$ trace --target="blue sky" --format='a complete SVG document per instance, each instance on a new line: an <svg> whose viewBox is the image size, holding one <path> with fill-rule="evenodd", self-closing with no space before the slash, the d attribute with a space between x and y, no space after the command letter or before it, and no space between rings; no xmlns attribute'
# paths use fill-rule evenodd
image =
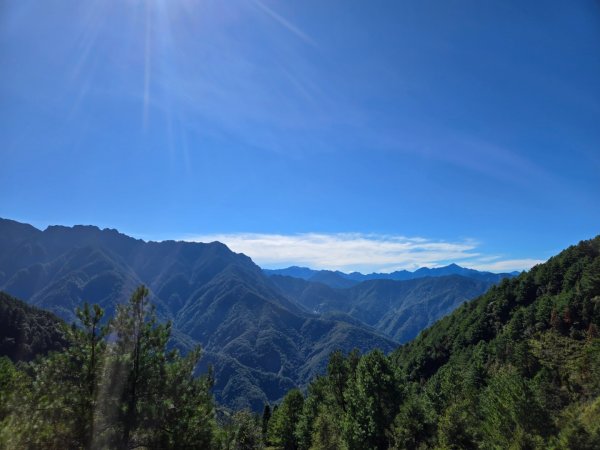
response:
<svg viewBox="0 0 600 450"><path fill-rule="evenodd" d="M522 269L600 231L600 3L596 1L367 1L179 0L5 0L0 7L0 216L44 227L50 224L96 224L147 239L220 239L264 265L277 268L291 263L339 269L390 270L451 262L494 270Z"/></svg>

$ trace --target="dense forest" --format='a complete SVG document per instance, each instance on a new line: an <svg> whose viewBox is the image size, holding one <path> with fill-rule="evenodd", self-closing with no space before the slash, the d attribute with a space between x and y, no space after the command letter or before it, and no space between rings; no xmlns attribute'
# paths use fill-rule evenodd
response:
<svg viewBox="0 0 600 450"><path fill-rule="evenodd" d="M137 289L127 304L119 306L108 322L101 307L85 305L77 310L78 326L63 326L65 345L32 361L0 358L0 448L150 448L251 449L269 447L288 450L331 449L519 448L600 449L600 237L576 245L516 278L505 280L480 297L464 305L388 356L377 350L366 354L333 352L325 374L314 379L305 392L293 388L278 405L266 405L261 417L246 411L231 411L216 407L211 392L212 372L196 378L193 373L201 355L199 348L183 356L168 346L172 325L158 322L144 286Z"/></svg>
<svg viewBox="0 0 600 450"><path fill-rule="evenodd" d="M192 376L200 355L199 348L182 358L176 350L167 350L171 324L158 324L152 305L148 305L148 290L141 286L133 294L128 304L118 307L114 318L103 326L103 309L86 304L76 311L80 326L62 327L67 342L64 351L53 352L30 363L13 364L7 356L0 358L0 448L27 448L61 449L74 448L208 448L213 442L214 408L212 401L210 374L200 377Z"/></svg>
<svg viewBox="0 0 600 450"><path fill-rule="evenodd" d="M296 391L290 392L271 419L268 437L274 445L287 449L422 449L429 448L462 449L479 448L490 449L519 448L596 449L600 447L600 237L576 245L516 278L505 280L474 301L465 304L388 357L377 350L361 357L353 353L346 356L336 352L330 359L327 374L314 380L305 399Z"/></svg>
<svg viewBox="0 0 600 450"><path fill-rule="evenodd" d="M62 350L66 344L65 336L63 330L64 322L50 312L33 307L0 291L0 356L6 356L15 361L29 361L40 355L45 355L51 351Z"/></svg>

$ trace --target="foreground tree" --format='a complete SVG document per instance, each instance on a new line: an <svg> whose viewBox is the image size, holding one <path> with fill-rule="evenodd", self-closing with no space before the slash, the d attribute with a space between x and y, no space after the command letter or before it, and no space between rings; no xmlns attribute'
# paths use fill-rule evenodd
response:
<svg viewBox="0 0 600 450"><path fill-rule="evenodd" d="M262 416L261 425L261 430L263 438L263 441L266 445L267 441L268 424L271 418L272 414L271 408L269 404L267 403L264 407Z"/></svg>
<svg viewBox="0 0 600 450"><path fill-rule="evenodd" d="M296 450L299 448L298 439L295 432L303 408L304 400L302 393L297 389L292 389L286 396L279 407L273 413L268 425L268 434L269 442L279 448L286 450Z"/></svg>
<svg viewBox="0 0 600 450"><path fill-rule="evenodd" d="M17 371L7 364L3 366L0 376L12 385L12 395L0 390L9 406L1 410L5 415L0 436L2 446L7 448L56 449L79 448L212 448L215 424L213 399L210 391L212 384L211 376L194 377L194 371L201 354L198 348L182 358L177 350L168 350L167 345L170 336L171 324L158 324L155 312L148 300L148 290L142 286L136 290L127 304L119 306L115 318L107 326L101 325L103 314L102 308L85 306L77 312L81 326L65 329L69 344L65 351L54 353L27 366L23 372ZM17 385L18 395L14 394Z"/></svg>
<svg viewBox="0 0 600 450"><path fill-rule="evenodd" d="M128 303L119 307L111 328L116 340L110 348L104 379L100 387L102 398L101 413L96 420L98 433L96 446L108 446L112 448L125 448L146 447L155 448L210 447L214 429L214 411L210 390L212 382L210 375L194 378L194 370L200 358L200 349L195 349L182 359L177 350L168 350L167 346L171 333L171 323L158 323L154 309L148 301L148 289L141 286L134 293Z"/></svg>
<svg viewBox="0 0 600 450"><path fill-rule="evenodd" d="M76 311L81 326L63 329L69 346L62 352L52 353L46 358L24 366L26 372L19 378L18 399L15 395L9 402L12 413L6 420L7 448L90 448L93 431L93 420L97 396L96 381L106 349L103 339L107 329L99 324L103 315L102 309L84 304L83 308Z"/></svg>
<svg viewBox="0 0 600 450"><path fill-rule="evenodd" d="M347 412L344 423L344 431L346 442L350 448L373 449L387 449L390 445L388 434L400 402L400 393L397 381L392 367L387 357L378 349L360 358L355 374L344 394L347 407Z"/></svg>

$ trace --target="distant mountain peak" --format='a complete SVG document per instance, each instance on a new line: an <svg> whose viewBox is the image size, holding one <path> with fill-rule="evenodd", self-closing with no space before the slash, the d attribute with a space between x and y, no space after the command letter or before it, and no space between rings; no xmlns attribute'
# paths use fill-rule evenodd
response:
<svg viewBox="0 0 600 450"><path fill-rule="evenodd" d="M504 278L509 278L519 274L514 272L508 273L494 273L476 270L463 267L455 263L444 266L431 268L427 267L422 267L413 271L401 270L389 273L376 273L364 274L359 272L345 273L340 271L322 270L314 270L309 268L293 266L283 269L262 269L268 275L284 275L311 281L317 281L334 288L345 287L364 281L371 280L395 280L399 281L427 277L436 277L452 275L459 275L474 279L490 281L495 283Z"/></svg>
<svg viewBox="0 0 600 450"><path fill-rule="evenodd" d="M87 225L77 224L72 226L56 225L50 225L44 230L45 232L70 231L77 231L82 232L80 231L95 232L99 232L102 230L98 227L93 225Z"/></svg>

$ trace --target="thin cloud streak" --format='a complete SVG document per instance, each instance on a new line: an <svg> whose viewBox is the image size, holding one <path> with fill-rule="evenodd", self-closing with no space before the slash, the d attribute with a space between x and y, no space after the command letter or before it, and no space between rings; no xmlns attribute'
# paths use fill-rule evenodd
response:
<svg viewBox="0 0 600 450"><path fill-rule="evenodd" d="M317 269L370 272L391 272L404 269L412 270L422 267L438 267L454 262L464 266L481 270L502 271L524 270L544 261L533 259L513 259L503 260L498 256L483 255L477 250L478 242L471 240L452 242L434 240L425 238L354 233L310 233L289 235L277 234L242 233L216 234L184 237L186 241L205 242L220 241L229 246L233 251L243 253L249 256L259 265L266 268L280 268L292 265L306 266Z"/></svg>
<svg viewBox="0 0 600 450"><path fill-rule="evenodd" d="M146 3L145 26L144 57L144 72L143 95L143 126L145 131L148 125L149 105L150 105L152 66L151 31L152 26L151 21L150 6Z"/></svg>
<svg viewBox="0 0 600 450"><path fill-rule="evenodd" d="M544 260L527 258L523 259L515 259L501 260L485 263L474 262L469 264L469 268L471 268L482 271L501 272L510 272L516 270L526 270L538 264L545 262Z"/></svg>
<svg viewBox="0 0 600 450"><path fill-rule="evenodd" d="M295 35L305 42L316 47L317 46L316 42L307 35L297 27L267 6L259 0L255 0L254 3L258 7L274 20Z"/></svg>

